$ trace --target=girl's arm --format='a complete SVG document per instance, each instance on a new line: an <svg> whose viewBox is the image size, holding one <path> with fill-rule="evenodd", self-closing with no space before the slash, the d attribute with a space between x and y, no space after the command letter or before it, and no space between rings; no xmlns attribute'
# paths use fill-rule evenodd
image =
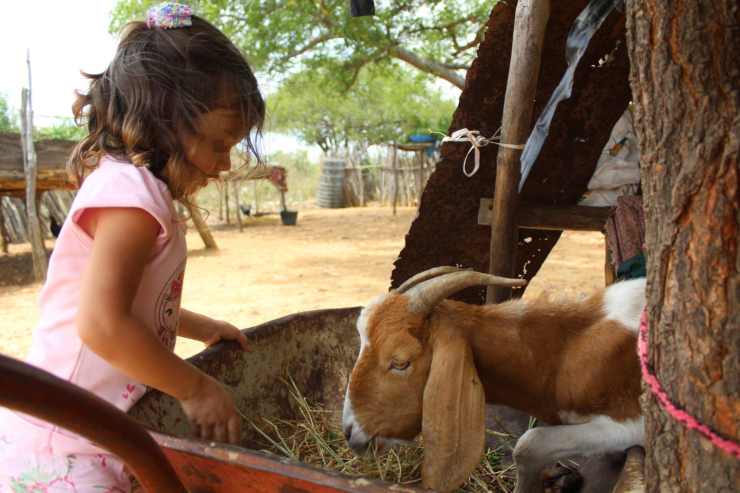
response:
<svg viewBox="0 0 740 493"><path fill-rule="evenodd" d="M216 320L201 314L196 313L185 309L181 309L180 314L180 323L178 331L178 335L183 337L200 341L209 346L221 340L232 340L238 342L245 351L249 350L246 336L235 326L224 321Z"/></svg>
<svg viewBox="0 0 740 493"><path fill-rule="evenodd" d="M180 400L187 415L198 427L202 438L236 442L239 438L239 421L232 398L221 384L181 359L164 347L154 333L138 321L131 313L132 303L141 281L143 271L151 255L159 229L157 221L145 211L132 208L104 208L85 211L79 225L93 238L92 255L83 274L77 323L79 336L88 347L112 365L135 380L165 392Z"/></svg>

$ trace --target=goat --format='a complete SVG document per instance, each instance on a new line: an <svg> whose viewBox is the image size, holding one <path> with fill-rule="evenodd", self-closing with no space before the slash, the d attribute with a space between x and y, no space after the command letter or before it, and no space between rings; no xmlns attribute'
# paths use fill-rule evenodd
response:
<svg viewBox="0 0 740 493"><path fill-rule="evenodd" d="M620 282L579 301L557 302L543 298L534 300L513 300L493 305L472 305L444 299L461 289L481 285L522 286L525 280L508 279L453 267L438 267L413 276L400 287L375 299L362 310L357 322L361 351L349 378L343 410L343 427L349 446L360 454L374 438L381 446L399 440L410 440L422 433L425 451L422 469L423 486L446 493L463 484L480 460L485 442L485 403L497 403L521 410L552 426L529 429L518 441L514 450L518 492L542 491L540 472L546 465L574 455L621 451L645 441L639 401L641 382L635 339L644 302L645 279Z"/></svg>

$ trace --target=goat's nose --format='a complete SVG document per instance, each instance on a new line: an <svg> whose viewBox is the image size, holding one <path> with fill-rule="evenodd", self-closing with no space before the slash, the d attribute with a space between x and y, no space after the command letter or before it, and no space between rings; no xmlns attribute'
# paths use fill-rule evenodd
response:
<svg viewBox="0 0 740 493"><path fill-rule="evenodd" d="M355 454L359 456L363 455L366 451L369 445L369 441L362 439L358 439L357 437L353 437L353 439L348 440L348 444L350 448Z"/></svg>

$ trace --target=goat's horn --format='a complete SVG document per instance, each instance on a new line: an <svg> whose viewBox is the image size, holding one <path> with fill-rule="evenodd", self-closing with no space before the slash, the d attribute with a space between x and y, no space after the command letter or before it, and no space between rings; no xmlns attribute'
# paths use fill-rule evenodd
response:
<svg viewBox="0 0 740 493"><path fill-rule="evenodd" d="M525 279L513 279L471 271L459 271L436 277L416 285L407 292L409 299L409 308L416 313L427 314L441 301L456 292L469 287L484 285L497 285L510 287L523 286L527 283Z"/></svg>
<svg viewBox="0 0 740 493"><path fill-rule="evenodd" d="M407 291L411 288L424 281L446 274L460 271L464 269L453 266L441 266L428 269L417 274L409 278L396 289L396 293L403 293Z"/></svg>

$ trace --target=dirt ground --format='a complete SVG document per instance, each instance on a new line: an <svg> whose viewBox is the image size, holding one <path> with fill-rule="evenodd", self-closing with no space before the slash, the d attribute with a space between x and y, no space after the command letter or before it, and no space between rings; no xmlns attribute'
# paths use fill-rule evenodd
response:
<svg viewBox="0 0 740 493"><path fill-rule="evenodd" d="M401 208L394 217L390 208L370 207L346 209L312 209L300 211L296 227L282 226L277 215L248 218L245 230L241 233L234 227L213 228L213 234L221 250L214 254L205 251L198 235L192 231L188 233L189 256L182 301L183 307L229 321L240 327L248 327L286 315L307 310L361 305L387 289L393 262L403 245L404 237L415 215L415 208ZM31 263L28 245L12 245L9 255L0 254L0 318L3 322L0 352L22 359L30 345L32 330L38 319L37 299L41 285L30 280ZM566 232L527 291L527 297L536 296L544 291L576 296L604 286L604 240L600 233ZM203 348L201 343L180 339L176 352L182 356L195 354Z"/></svg>

